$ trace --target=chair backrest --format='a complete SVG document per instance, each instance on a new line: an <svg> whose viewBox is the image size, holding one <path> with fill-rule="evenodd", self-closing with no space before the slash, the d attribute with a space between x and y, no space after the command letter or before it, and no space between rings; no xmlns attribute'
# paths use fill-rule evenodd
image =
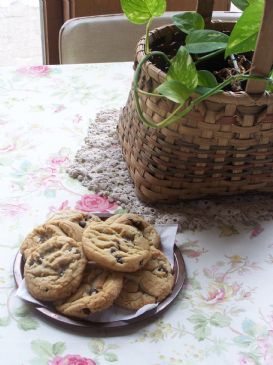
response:
<svg viewBox="0 0 273 365"><path fill-rule="evenodd" d="M59 56L61 64L86 63L114 62L123 61L133 61L138 40L145 34L145 26L130 23L124 15L120 14L111 15L91 16L70 19L64 23L60 31L59 38ZM156 27L172 23L172 16L178 12L167 12L161 17L155 19L152 25ZM238 17L238 13L222 12L214 12L214 17L221 20L228 18L228 21L236 20Z"/></svg>

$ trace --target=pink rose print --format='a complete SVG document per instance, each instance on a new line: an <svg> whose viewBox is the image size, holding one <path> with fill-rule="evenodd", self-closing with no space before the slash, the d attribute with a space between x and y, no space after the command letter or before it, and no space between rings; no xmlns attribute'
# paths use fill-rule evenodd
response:
<svg viewBox="0 0 273 365"><path fill-rule="evenodd" d="M15 150L16 149L16 145L14 142L13 144L5 145L7 146L0 147L0 152L11 152Z"/></svg>
<svg viewBox="0 0 273 365"><path fill-rule="evenodd" d="M66 210L66 209L70 209L69 205L69 201L67 200L66 200L62 202L60 206L56 208L55 206L50 206L49 208L49 212L48 217L50 217L50 215L59 211Z"/></svg>
<svg viewBox="0 0 273 365"><path fill-rule="evenodd" d="M211 288L211 289L208 293L207 297L204 297L205 300L207 304L215 304L225 302L237 294L240 289L240 284L239 286L236 282L232 284L222 283L218 287L216 286Z"/></svg>
<svg viewBox="0 0 273 365"><path fill-rule="evenodd" d="M220 288L216 290L208 293L207 302L211 304L215 304L215 303L223 301L225 298L225 290L224 288Z"/></svg>
<svg viewBox="0 0 273 365"><path fill-rule="evenodd" d="M48 76L49 72L50 74L50 69L49 67L45 65L40 65L42 66L35 66L25 67L18 70L18 72L24 75L38 77L43 77Z"/></svg>
<svg viewBox="0 0 273 365"><path fill-rule="evenodd" d="M50 164L53 166L58 166L63 164L68 161L69 161L69 158L66 156L56 156L52 158L51 157Z"/></svg>
<svg viewBox="0 0 273 365"><path fill-rule="evenodd" d="M107 212L112 211L118 208L118 205L115 203L110 203L108 199L106 197L102 197L94 194L95 195L83 195L80 200L76 202L75 208L82 211L87 212L99 212L103 213Z"/></svg>
<svg viewBox="0 0 273 365"><path fill-rule="evenodd" d="M253 359L252 359L247 356L243 355L240 359L240 360L239 364L242 365L254 365L256 364Z"/></svg>
<svg viewBox="0 0 273 365"><path fill-rule="evenodd" d="M258 345L265 365L272 365L273 363L273 330L269 330L266 336L262 338L258 339Z"/></svg>
<svg viewBox="0 0 273 365"><path fill-rule="evenodd" d="M96 363L91 359L86 358L79 355L67 355L63 357L57 356L53 359L48 362L48 365L96 365Z"/></svg>
<svg viewBox="0 0 273 365"><path fill-rule="evenodd" d="M83 119L81 115L80 114L76 114L73 119L73 123L75 124L79 124Z"/></svg>
<svg viewBox="0 0 273 365"><path fill-rule="evenodd" d="M68 162L69 162L69 158L66 156L55 156L50 159L50 165L51 167L53 172L56 172L58 168L62 165L63 165Z"/></svg>
<svg viewBox="0 0 273 365"><path fill-rule="evenodd" d="M250 237L252 239L256 237L261 233L262 233L264 229L259 225L258 225L254 227L251 232Z"/></svg>
<svg viewBox="0 0 273 365"><path fill-rule="evenodd" d="M49 172L51 175L55 175L62 166L62 165L66 166L64 165L69 162L69 158L67 156L57 155L49 159Z"/></svg>
<svg viewBox="0 0 273 365"><path fill-rule="evenodd" d="M64 110L65 108L65 106L61 104L56 106L55 105L54 113L58 113Z"/></svg>
<svg viewBox="0 0 273 365"><path fill-rule="evenodd" d="M9 216L14 217L18 215L23 214L27 211L27 207L23 204L0 204L0 214L2 214L6 216Z"/></svg>

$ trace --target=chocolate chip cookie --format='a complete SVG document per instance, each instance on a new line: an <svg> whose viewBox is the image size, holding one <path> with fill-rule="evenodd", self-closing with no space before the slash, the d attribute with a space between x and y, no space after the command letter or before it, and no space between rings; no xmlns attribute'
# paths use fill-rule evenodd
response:
<svg viewBox="0 0 273 365"><path fill-rule="evenodd" d="M101 219L97 216L93 214L89 213L85 213L80 211L74 210L66 209L54 213L48 220L47 222L49 222L57 220L63 220L70 221L76 223L80 225L80 227L85 228L88 223L95 222L101 222Z"/></svg>
<svg viewBox="0 0 273 365"><path fill-rule="evenodd" d="M67 298L77 290L82 280L84 270L87 262L81 244L68 237L62 236L56 236L39 245L27 258L24 269L24 275L27 288L30 294L35 298L40 300L51 301Z"/></svg>
<svg viewBox="0 0 273 365"><path fill-rule="evenodd" d="M129 225L134 227L138 229L149 242L151 246L153 246L157 248L160 246L160 237L154 227L143 218L136 214L129 213L125 214L121 214L123 215L118 214L114 215L106 220L106 223L110 224L115 223L117 223Z"/></svg>
<svg viewBox="0 0 273 365"><path fill-rule="evenodd" d="M119 296L115 301L115 304L125 309L136 310L140 308L144 305L159 302L161 301L171 293L174 282L174 278L171 266L166 257L162 252L154 248L151 249L152 254L150 259L143 269L137 272L133 273L124 274L124 284L121 292Z"/></svg>
<svg viewBox="0 0 273 365"><path fill-rule="evenodd" d="M81 242L82 238L83 229L80 225L75 222L73 222L66 220L53 220L49 223L52 225L54 225L58 227L63 233L65 235L73 239L78 242Z"/></svg>
<svg viewBox="0 0 273 365"><path fill-rule="evenodd" d="M93 222L84 231L82 239L84 252L89 260L94 261L100 265L115 271L130 272L136 271L143 267L150 258L150 247L149 243L139 230L134 227L127 225L114 223L110 225L104 222L99 223Z"/></svg>
<svg viewBox="0 0 273 365"><path fill-rule="evenodd" d="M30 254L31 252L37 248L42 244L51 238L57 236L66 236L66 235L58 226L50 224L46 224L36 227L31 233L30 232L22 243L20 248L20 252L23 254L24 258L27 258Z"/></svg>
<svg viewBox="0 0 273 365"><path fill-rule="evenodd" d="M66 236L71 238L78 242L81 242L82 238L83 229L77 223L65 220L53 220L48 223L37 227L29 234L23 242L20 249L21 252L26 259L28 257L29 253L36 249L39 245L52 237L57 236Z"/></svg>
<svg viewBox="0 0 273 365"><path fill-rule="evenodd" d="M112 272L96 266L87 269L84 276L82 283L76 292L71 297L60 303L55 303L57 311L65 315L80 318L84 318L93 313L110 307L121 291L123 280L122 273Z"/></svg>

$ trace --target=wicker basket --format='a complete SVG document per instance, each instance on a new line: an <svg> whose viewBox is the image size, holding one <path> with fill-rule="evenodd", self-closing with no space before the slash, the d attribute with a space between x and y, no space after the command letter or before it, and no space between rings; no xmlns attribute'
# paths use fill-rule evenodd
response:
<svg viewBox="0 0 273 365"><path fill-rule="evenodd" d="M131 90L127 103L120 116L118 132L124 155L139 198L146 202L175 202L182 199L190 199L213 195L227 195L257 191L268 192L273 191L273 95L264 94L264 82L252 81L247 85L247 92L238 93L226 92L212 96L179 121L167 128L153 129L145 126L138 118ZM271 25L265 18L273 19L273 2L270 0L266 2L267 7L253 60L255 74L267 75L272 65L273 55L272 46L264 49L265 42L272 42ZM140 99L144 115L157 123L161 121L173 111L177 104L162 98L149 97L141 95ZM142 90L151 91L166 79L166 74L148 61L142 69L139 86ZM150 37L151 46L164 47L165 41L175 43L178 36L176 26L165 26L152 31ZM210 9L210 15L205 18L210 20L214 1L200 0L199 11L204 15L201 8ZM140 61L144 55L145 37L139 41L137 48L136 61ZM230 24L221 23L222 30L230 29ZM219 24L209 24L210 28L219 29ZM263 54L261 58L261 47Z"/></svg>

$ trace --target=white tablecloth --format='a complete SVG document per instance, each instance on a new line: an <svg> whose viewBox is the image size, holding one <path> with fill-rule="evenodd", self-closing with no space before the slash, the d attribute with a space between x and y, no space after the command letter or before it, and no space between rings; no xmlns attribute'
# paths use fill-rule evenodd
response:
<svg viewBox="0 0 273 365"><path fill-rule="evenodd" d="M151 323L120 331L82 331L53 324L15 296L15 286L13 276L13 261L23 238L34 226L40 224L52 212L69 207L92 212L115 212L119 207L82 187L80 183L68 177L65 170L85 137L89 121L97 112L123 106L126 101L132 78L132 65L127 63L95 65L45 66L18 69L10 68L0 68L0 170L1 174L0 199L0 346L1 362L12 365L106 365L112 362L121 365L174 365L178 364L187 365L273 365L273 221L243 226L223 225L213 230L197 232L187 231L177 237L177 243L184 256L188 278L186 286L179 297L163 315Z"/></svg>

